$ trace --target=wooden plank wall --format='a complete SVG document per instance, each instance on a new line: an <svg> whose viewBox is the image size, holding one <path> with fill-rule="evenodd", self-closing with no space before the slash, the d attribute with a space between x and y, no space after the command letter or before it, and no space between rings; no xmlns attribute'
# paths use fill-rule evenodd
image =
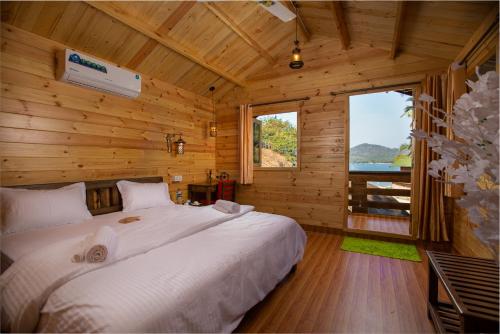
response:
<svg viewBox="0 0 500 334"><path fill-rule="evenodd" d="M373 49L367 51L354 62L350 59L343 62L331 62L329 70L316 69L296 71L287 70L287 75L273 77L266 74L251 81L246 89L235 89L216 106L218 120L220 129L216 145L216 165L218 171L228 171L232 177L238 178L239 169L238 131L238 117L237 106L242 103L257 103L309 96L310 100L303 102L301 119L300 168L295 171L254 171L255 183L250 186L238 187L237 198L244 203L254 204L258 210L287 215L297 220L300 224L339 229L343 229L346 204L346 158L348 151L346 143L347 132L348 96L344 94L333 97L330 93L353 89L367 89L390 85L398 85L421 81L427 72L443 71L448 65L448 61L437 61L427 62L413 56L399 57L394 61L389 61L387 53ZM294 109L287 105L275 105L266 109L269 113L279 109L286 111ZM316 49L318 53L325 51L320 47Z"/></svg>
<svg viewBox="0 0 500 334"><path fill-rule="evenodd" d="M300 123L300 168L296 170L254 170L254 184L249 186L239 186L237 193L238 202L254 204L258 210L290 216L304 225L313 225L340 229L343 225L344 205L344 170L345 166L344 151L344 125L346 114L346 97L321 96L299 103L291 103L272 106L255 108L254 113L271 112L297 111L301 112ZM233 107L221 107L218 111L218 117L221 127L217 141L217 167L219 171L228 171L232 177L237 177L239 173L238 134L238 110Z"/></svg>
<svg viewBox="0 0 500 334"><path fill-rule="evenodd" d="M456 252L462 255L476 257L493 259L493 255L486 245L484 244L475 236L472 225L468 218L466 210L455 205L454 214L453 239L453 247Z"/></svg>
<svg viewBox="0 0 500 334"><path fill-rule="evenodd" d="M171 175L183 175L183 182L170 187L172 193L178 188L186 191L188 183L206 181L206 170L215 168L215 140L207 135L208 123L212 117L211 100L144 75L141 97L134 100L116 96L56 81L54 77L55 52L65 46L7 24L2 24L1 72L2 94L0 121L1 183L6 186L11 185L150 176L161 176L170 183ZM164 134L182 132L187 143L185 156L176 156L167 153Z"/></svg>

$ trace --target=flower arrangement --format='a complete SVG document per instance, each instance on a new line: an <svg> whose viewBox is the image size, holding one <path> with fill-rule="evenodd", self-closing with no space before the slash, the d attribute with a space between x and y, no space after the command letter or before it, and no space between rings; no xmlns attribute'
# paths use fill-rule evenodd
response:
<svg viewBox="0 0 500 334"><path fill-rule="evenodd" d="M457 139L452 141L445 136L437 133L428 134L421 130L413 130L411 135L420 140L426 140L431 150L439 155L439 159L430 162L428 174L440 181L463 185L464 194L456 203L467 210L469 218L475 227L474 232L478 238L494 252L496 258L498 258L499 225L499 78L496 72L492 71L483 75L477 74L479 79L475 82L470 81L466 82L472 91L463 95L456 101L451 114L437 108L433 108L439 116L431 115L419 102L416 107L427 113L438 127L451 129ZM432 103L434 98L423 93L419 98L420 102Z"/></svg>

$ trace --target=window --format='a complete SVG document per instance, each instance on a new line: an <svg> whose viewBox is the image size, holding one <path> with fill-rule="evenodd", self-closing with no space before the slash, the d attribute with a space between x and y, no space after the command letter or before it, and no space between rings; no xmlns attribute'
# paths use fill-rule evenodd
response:
<svg viewBox="0 0 500 334"><path fill-rule="evenodd" d="M271 168L292 168L297 167L298 161L298 132L297 128L298 112L288 112L286 113L272 114L254 117L253 129L254 141L254 165L258 167Z"/></svg>

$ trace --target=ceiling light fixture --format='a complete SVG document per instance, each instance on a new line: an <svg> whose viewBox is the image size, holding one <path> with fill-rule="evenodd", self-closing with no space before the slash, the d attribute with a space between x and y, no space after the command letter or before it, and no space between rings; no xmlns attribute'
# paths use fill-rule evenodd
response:
<svg viewBox="0 0 500 334"><path fill-rule="evenodd" d="M296 25L295 38L295 42L294 40L295 47L292 52L292 60L289 64L290 69L299 69L303 67L304 63L302 60L301 53L301 49L299 48L298 33L297 34L298 28L298 18L297 7L295 6L294 5L296 14L295 21Z"/></svg>

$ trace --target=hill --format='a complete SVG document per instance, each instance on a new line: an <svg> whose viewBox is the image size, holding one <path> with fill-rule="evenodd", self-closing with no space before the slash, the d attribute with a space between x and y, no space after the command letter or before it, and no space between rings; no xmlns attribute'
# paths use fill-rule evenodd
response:
<svg viewBox="0 0 500 334"><path fill-rule="evenodd" d="M364 143L353 147L350 150L350 157L349 159L350 163L393 163L394 159L400 152L398 148L390 148L383 146Z"/></svg>
<svg viewBox="0 0 500 334"><path fill-rule="evenodd" d="M293 167L293 164L283 155L270 149L264 148L262 148L262 167Z"/></svg>

